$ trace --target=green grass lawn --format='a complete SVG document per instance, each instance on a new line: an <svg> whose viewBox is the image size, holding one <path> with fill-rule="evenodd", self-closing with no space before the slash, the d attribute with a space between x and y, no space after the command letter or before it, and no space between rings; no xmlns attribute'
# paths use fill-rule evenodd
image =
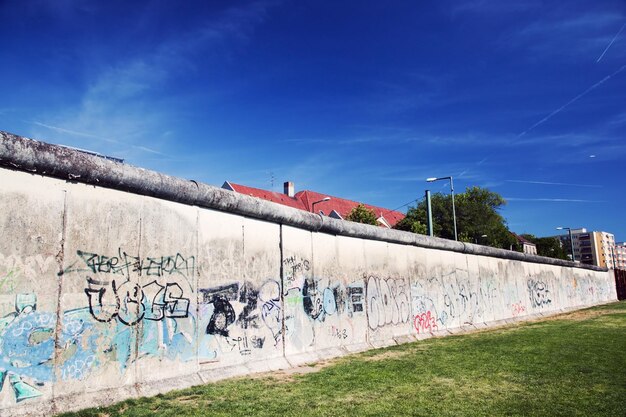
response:
<svg viewBox="0 0 626 417"><path fill-rule="evenodd" d="M231 416L362 416L401 415L426 416L626 416L626 301L568 314L551 319L465 335L433 339L384 349L375 350L335 360L315 372L299 373L279 372L252 378L240 378L177 391L155 397L128 400L107 408L85 410L77 413L67 413L62 416Z"/></svg>

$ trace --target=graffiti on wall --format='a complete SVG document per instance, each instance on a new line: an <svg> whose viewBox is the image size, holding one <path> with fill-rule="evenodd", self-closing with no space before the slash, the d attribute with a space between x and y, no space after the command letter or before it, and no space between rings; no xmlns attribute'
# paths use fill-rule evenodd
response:
<svg viewBox="0 0 626 417"><path fill-rule="evenodd" d="M423 287L415 288L414 303L416 296L419 297L426 293L430 293L430 298L416 300L418 305L424 305L421 309L413 309L418 313L432 312L438 322L444 327L456 324L471 324L483 318L486 307L492 308L497 294L494 287L488 280L482 285L480 280L463 279L457 280L453 272L443 277L432 277L427 279L427 292Z"/></svg>
<svg viewBox="0 0 626 417"><path fill-rule="evenodd" d="M33 281L44 275L57 270L57 265L55 257L51 255L45 255L39 254L30 256L8 255L0 253L0 266L5 272L0 272L0 290L7 290L7 285L15 285L14 279L21 279L26 278Z"/></svg>
<svg viewBox="0 0 626 417"><path fill-rule="evenodd" d="M286 283L290 283L296 281L299 275L305 274L307 272L311 270L310 260L293 255L288 257L283 260L284 275Z"/></svg>
<svg viewBox="0 0 626 417"><path fill-rule="evenodd" d="M56 314L37 311L36 295L30 294L15 294L15 310L0 319L0 392L7 382L13 388L15 402L40 397L45 384L57 380L83 380L94 370L106 363L116 363L122 373L131 362L142 357L157 355L173 359L188 360L194 356L195 319L190 310L190 300L183 289L190 292L192 287L188 282L195 270L195 258L180 255L144 258L132 257L120 250L118 256L106 256L77 250L78 260L63 273L76 272L86 280L85 307L65 311L60 315L61 325L58 331ZM141 285L132 281L140 276L148 277L151 282ZM130 328L143 321L143 325L135 330Z"/></svg>
<svg viewBox="0 0 626 417"><path fill-rule="evenodd" d="M166 318L174 319L188 317L189 313L190 299L185 294L184 287L191 291L189 280L195 273L195 258L191 256L186 258L179 253L171 256L150 257L142 258L130 255L120 248L115 256L110 256L77 250L79 259L63 272L86 272L85 277L87 285L85 291L90 312L95 320L107 323L115 319L127 326L133 326L144 320L160 321ZM135 281L143 275L152 281L142 285Z"/></svg>
<svg viewBox="0 0 626 417"><path fill-rule="evenodd" d="M301 288L295 286L290 289L300 293L300 295L290 295L301 300L302 308L307 316L314 322L324 322L327 318L344 314L351 318L356 313L364 313L365 309L365 289L362 282L356 281L346 286L339 282L332 283L327 279L305 278Z"/></svg>
<svg viewBox="0 0 626 417"><path fill-rule="evenodd" d="M15 311L0 319L0 392L7 379L12 387L17 402L42 396L41 388L44 384L55 379L53 364L55 340L55 331L57 322L56 315L37 311L36 296L32 294L15 294ZM61 353L57 365L62 379L84 379L93 366L97 365L98 359L94 353L98 350L97 335L93 330L93 325L85 309L66 311L63 315L63 323L58 343Z"/></svg>
<svg viewBox="0 0 626 417"><path fill-rule="evenodd" d="M331 338L335 338L339 340L345 340L349 338L350 336L350 331L348 328L344 327L338 327L334 325L331 325L328 330L328 334Z"/></svg>
<svg viewBox="0 0 626 417"><path fill-rule="evenodd" d="M414 327L418 334L423 333L432 333L438 331L438 327L436 317L431 311L427 311L424 313L420 313L414 316Z"/></svg>
<svg viewBox="0 0 626 417"><path fill-rule="evenodd" d="M526 311L526 307L520 302L515 303L511 304L512 313L513 317L516 317L525 314Z"/></svg>
<svg viewBox="0 0 626 417"><path fill-rule="evenodd" d="M480 302L476 288L472 288L470 281L466 280L449 286L450 290L446 297L446 306L454 317L459 317L462 324L471 324L477 321L477 316L480 316L482 312Z"/></svg>
<svg viewBox="0 0 626 417"><path fill-rule="evenodd" d="M481 270L480 274L467 276L467 271L461 271L460 275L453 271L442 272L438 267L431 271L432 275L424 280L411 281L412 309L415 329L418 333L433 332L441 328L475 324L496 319L506 301L506 294L501 289L493 272L485 269Z"/></svg>
<svg viewBox="0 0 626 417"><path fill-rule="evenodd" d="M537 308L546 306L552 303L550 296L550 292L546 284L542 281L537 280L533 279L528 279L527 284L529 299L532 307Z"/></svg>
<svg viewBox="0 0 626 417"><path fill-rule="evenodd" d="M369 327L373 330L386 325L396 325L408 322L411 310L409 296L408 280L401 278L388 278L386 279L373 276L367 277L367 297L368 319Z"/></svg>
<svg viewBox="0 0 626 417"><path fill-rule="evenodd" d="M347 288L347 298L348 296L347 302L350 308L350 311L356 313L363 312L364 310L365 297L364 296L364 288L358 285L354 285Z"/></svg>
<svg viewBox="0 0 626 417"><path fill-rule="evenodd" d="M201 307L201 315L208 318L204 333L213 337L212 344L214 349L207 355L217 360L220 353L237 351L242 356L250 355L253 349L263 349L267 341L271 341L270 345L276 347L283 338L283 326L280 294L281 288L280 283L274 280L268 280L258 287L248 281L242 284L236 282L231 284L209 288L200 289L199 292L202 296ZM289 330L286 324L285 331Z"/></svg>
<svg viewBox="0 0 626 417"><path fill-rule="evenodd" d="M77 250L75 262L62 273L78 275L85 285L78 288L82 307L57 313L38 311L36 295L28 293L12 294L10 312L0 319L0 392L18 402L49 395L51 381L82 381L104 370L117 369L122 376L131 364L143 358L167 359L179 363L199 359L200 363L240 357L241 362L262 351L267 355L280 355L285 336L309 331L313 338L322 336L334 343L359 342L357 324L364 324L371 334L388 326L401 326L418 334L433 334L441 329L484 320L526 314L526 308L551 308L556 304L546 282L554 282L542 275L528 279L520 278L515 285L501 284L491 275L469 277L466 271L422 277L382 277L370 274L351 282L313 276L309 260L293 256L283 260L285 290L279 280L271 278L260 282L226 280L224 285L209 286L197 290L198 306L193 283L198 272L195 257L180 254L142 258L130 256L120 248L114 256ZM591 275L576 279L566 295L582 300L606 297L609 291ZM7 293L17 288L11 282L18 272L7 269L0 278L0 291ZM530 302L522 301L515 290L508 296L507 287L519 288L523 299L527 288ZM312 346L304 335L297 348ZM40 265L36 268L48 268L43 260Z"/></svg>
<svg viewBox="0 0 626 417"><path fill-rule="evenodd" d="M114 278L111 282L102 282L87 276L88 287L84 289L88 299L89 310L94 319L101 322L109 322L116 317L123 325L134 326L143 319L157 321L167 318L188 318L190 299L183 296L183 290L178 283L166 283L162 285L155 280L143 286L126 280L119 285Z"/></svg>
<svg viewBox="0 0 626 417"><path fill-rule="evenodd" d="M15 270L9 270L4 273L0 275L0 292L11 292L15 290L16 286L16 282L17 274Z"/></svg>
<svg viewBox="0 0 626 417"><path fill-rule="evenodd" d="M190 360L194 354L194 341L196 334L196 320L191 310L192 283L196 273L195 256L185 256L179 253L173 255L140 257L131 255L119 247L116 255L106 255L79 250L77 252L78 260L63 272L75 272L84 277L86 282L85 292L89 313L95 321L104 324L111 323L111 327L99 326L107 331L116 330L114 341L117 362L122 370L126 369L136 353L137 359L149 356L166 357L170 359ZM141 324L135 331L129 331L124 327L136 327ZM137 338L137 351L135 354L133 344Z"/></svg>
<svg viewBox="0 0 626 417"><path fill-rule="evenodd" d="M105 255L79 250L77 250L77 254L80 259L76 261L64 270L62 274L66 274L70 272L89 272L94 274L101 273L118 275L122 275L128 278L133 275L142 276L149 276L160 277L174 275L192 276L195 272L196 268L194 256L185 257L179 253L173 255L141 258L127 253L120 247L117 254L113 255Z"/></svg>
<svg viewBox="0 0 626 417"><path fill-rule="evenodd" d="M345 292L339 284L336 284L331 287L323 286L320 281L312 278L307 278L304 282L302 289L303 308L305 312L311 319L316 320L323 321L327 316L331 316L343 311L345 299Z"/></svg>
<svg viewBox="0 0 626 417"><path fill-rule="evenodd" d="M500 292L496 280L490 277L486 278L479 277L478 280L479 284L478 301L479 308L477 309L477 313L482 320L488 313L491 314L498 308L500 299Z"/></svg>

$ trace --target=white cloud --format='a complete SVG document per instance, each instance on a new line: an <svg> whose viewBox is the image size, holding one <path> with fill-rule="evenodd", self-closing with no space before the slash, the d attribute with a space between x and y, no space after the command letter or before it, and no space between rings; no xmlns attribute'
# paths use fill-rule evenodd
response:
<svg viewBox="0 0 626 417"><path fill-rule="evenodd" d="M197 71L192 62L192 54L202 53L223 42L244 42L256 26L263 22L270 3L258 2L242 8L232 8L201 26L170 38L142 54L126 60L118 61L97 69L88 78L92 79L83 92L80 101L71 106L40 115L34 123L36 129L32 136L50 137L50 131L56 132L55 141L69 141L68 145L84 148L92 148L98 152L125 158L141 159L143 154L164 155L168 147L173 147L175 138L172 126L176 126L176 107L174 103L175 97L161 97L160 90L174 77L189 71Z"/></svg>
<svg viewBox="0 0 626 417"><path fill-rule="evenodd" d="M613 118L609 123L609 125L614 126L619 126L625 124L626 124L626 112L624 112L613 117Z"/></svg>

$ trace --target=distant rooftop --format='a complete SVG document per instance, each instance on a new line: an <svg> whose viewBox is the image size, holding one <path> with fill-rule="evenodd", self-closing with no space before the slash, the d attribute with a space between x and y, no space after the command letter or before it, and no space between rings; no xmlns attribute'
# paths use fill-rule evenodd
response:
<svg viewBox="0 0 626 417"><path fill-rule="evenodd" d="M295 188L292 182L286 182L284 185L285 192L281 193L242 185L226 181L222 187L239 193L244 194L309 212L313 212L314 207L316 213L340 219L344 219L350 212L354 208L361 204L373 212L376 216L380 225L390 229L406 216L401 212L384 208L318 192L309 190L305 190L295 193ZM322 200L329 198L326 202Z"/></svg>

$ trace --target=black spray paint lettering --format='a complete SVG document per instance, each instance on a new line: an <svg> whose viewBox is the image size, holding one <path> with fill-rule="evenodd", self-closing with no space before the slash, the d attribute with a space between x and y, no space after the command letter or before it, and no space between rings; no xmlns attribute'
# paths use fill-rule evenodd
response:
<svg viewBox="0 0 626 417"><path fill-rule="evenodd" d="M129 255L119 247L117 256L109 256L78 250L77 254L84 263L84 267L80 268L75 268L76 262L68 268L62 273L78 271L87 271L96 274L119 274L129 278L132 272L140 276L144 275L160 277L176 274L187 276L193 276L196 268L195 261L195 257L191 256L186 258L179 253L169 256L138 258L140 257Z"/></svg>
<svg viewBox="0 0 626 417"><path fill-rule="evenodd" d="M227 344L231 346L231 351L238 349L240 356L249 356L252 352L252 348L258 349L262 349L264 344L265 338L260 338L256 336L249 338L246 336L239 336L241 337L227 339Z"/></svg>
<svg viewBox="0 0 626 417"><path fill-rule="evenodd" d="M182 318L187 317L190 303L189 299L184 297L183 289L176 283L168 283L164 286L154 281L142 287L138 284L126 281L118 285L115 279L111 283L111 289L107 288L109 282L97 281L87 276L88 286L85 290L88 299L90 314L99 322L109 322L115 318L127 326L133 326L144 319L158 321L167 318Z"/></svg>
<svg viewBox="0 0 626 417"><path fill-rule="evenodd" d="M131 256L119 248L118 251L118 256L108 256L77 250L77 254L83 261L91 273L104 273L121 274L129 277L131 271L137 270L141 260L137 257Z"/></svg>
<svg viewBox="0 0 626 417"><path fill-rule="evenodd" d="M246 329L250 327L257 328L259 327L257 323L258 315L254 313L257 309L257 305L258 293L250 283L244 283L239 294L239 300L244 306L242 311L239 315L237 319L243 329Z"/></svg>
<svg viewBox="0 0 626 417"><path fill-rule="evenodd" d="M347 290L348 294L348 298L353 312L363 312L364 310L363 306L364 298L364 291L362 287L349 287Z"/></svg>
<svg viewBox="0 0 626 417"><path fill-rule="evenodd" d="M118 320L122 323L128 326L133 326L143 319L145 312L145 307L142 302L143 297L143 293L140 285L135 283L127 282L122 283L117 289L116 282L112 281L112 286L114 293L117 294L120 299L120 307L117 313Z"/></svg>
<svg viewBox="0 0 626 417"><path fill-rule="evenodd" d="M145 318L151 320L157 321L166 318L184 318L188 317L189 304L190 300L183 297L183 290L178 283L167 283L164 287L155 281L152 282L144 286L142 290L147 299L152 301L149 305L150 311L146 313Z"/></svg>
<svg viewBox="0 0 626 417"><path fill-rule="evenodd" d="M309 260L300 258L295 256L291 256L283 260L283 264L285 268L285 276L288 281L294 281L298 273L305 272L310 270L310 264Z"/></svg>
<svg viewBox="0 0 626 417"><path fill-rule="evenodd" d="M202 289L198 290L203 294L203 302L206 304L213 304L213 313L206 328L206 334L217 335L228 337L229 334L228 327L236 321L236 315L234 309L230 301L235 300L239 291L239 285L236 283L228 285L208 289Z"/></svg>
<svg viewBox="0 0 626 417"><path fill-rule="evenodd" d="M348 338L348 330L344 328L339 328L332 325L329 330L328 334L332 337L337 339L344 340Z"/></svg>
<svg viewBox="0 0 626 417"><path fill-rule="evenodd" d="M231 324L235 322L235 312L229 301L221 296L217 295L212 301L214 308L213 313L206 328L206 334L219 335L227 337L229 335L228 328Z"/></svg>
<svg viewBox="0 0 626 417"><path fill-rule="evenodd" d="M308 315L314 320L318 318L323 311L322 299L319 294L316 281L311 278L305 280L302 290L303 303L303 307L307 315Z"/></svg>
<svg viewBox="0 0 626 417"><path fill-rule="evenodd" d="M252 337L249 341L246 336L242 339L230 337L229 327L235 324L244 330L260 328L261 321L271 332L276 345L282 338L282 323L280 303L280 294L281 288L279 282L272 280L267 280L257 291L252 283L246 282L240 287L238 283L207 289L198 290L203 294L203 304L213 304L213 312L206 329L207 334L217 335L226 337L229 344L235 347L235 341L241 354L246 354L248 347L262 349L266 338ZM237 302L243 305L242 310L237 317L232 302ZM242 344L247 347L241 348Z"/></svg>
<svg viewBox="0 0 626 417"><path fill-rule="evenodd" d="M336 313L338 309L336 295L343 295L342 293L333 289L327 287L321 288L319 282L311 278L305 280L302 290L303 303L303 307L307 315L313 319L323 321L327 315L332 315ZM340 301L340 306L344 305L342 301Z"/></svg>
<svg viewBox="0 0 626 417"><path fill-rule="evenodd" d="M551 304L552 301L549 297L549 291L546 284L541 281L536 281L530 278L527 282L528 289L530 302L533 307L542 307Z"/></svg>

